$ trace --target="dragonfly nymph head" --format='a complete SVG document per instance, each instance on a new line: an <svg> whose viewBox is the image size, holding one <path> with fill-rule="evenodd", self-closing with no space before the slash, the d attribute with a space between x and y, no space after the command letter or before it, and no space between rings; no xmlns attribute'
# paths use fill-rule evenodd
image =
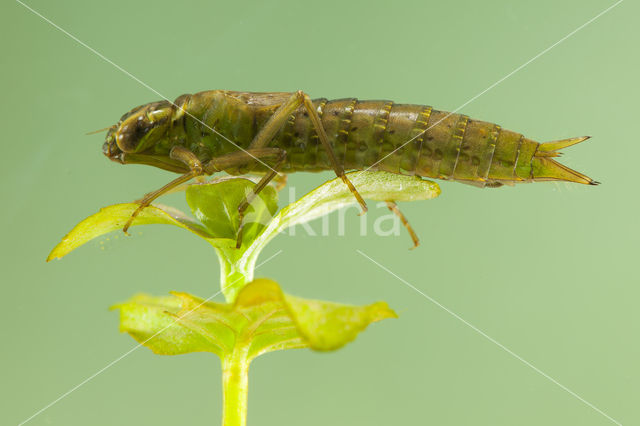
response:
<svg viewBox="0 0 640 426"><path fill-rule="evenodd" d="M109 159L125 164L127 154L140 154L153 151L154 145L164 137L170 125L174 105L167 101L159 101L140 106L123 115L117 124L109 128L103 148L103 152Z"/></svg>

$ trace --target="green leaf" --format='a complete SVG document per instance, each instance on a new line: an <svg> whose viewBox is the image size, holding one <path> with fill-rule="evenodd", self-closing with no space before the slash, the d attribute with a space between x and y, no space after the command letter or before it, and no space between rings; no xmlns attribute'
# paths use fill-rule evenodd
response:
<svg viewBox="0 0 640 426"><path fill-rule="evenodd" d="M247 264L255 264L257 257L264 247L279 233L294 225L304 223L328 214L339 209L356 203L355 198L348 188L339 177L326 183L310 192L297 201L281 209L265 229L246 250L245 259ZM440 195L440 189L437 183L414 176L399 175L387 172L372 172L360 171L346 174L349 179L365 199L380 201L414 201L431 199Z"/></svg>
<svg viewBox="0 0 640 426"><path fill-rule="evenodd" d="M326 183L307 194L297 201L283 208L265 231L263 237L269 237L293 225L303 223L325 215L339 209L357 203L354 196L339 177ZM408 176L395 174L387 172L370 172L360 171L346 174L363 198L378 201L412 201L432 199L440 195L440 188L436 183L416 176Z"/></svg>
<svg viewBox="0 0 640 426"><path fill-rule="evenodd" d="M135 296L127 302L116 306L120 311L120 329L157 354L171 355L202 351L215 353L222 359L240 354L248 361L262 354L277 350L308 347L315 350L325 351L338 349L352 340L371 323L387 318L393 318L397 316L383 301L360 307L320 301L303 299L283 294L276 282L265 279L258 279L244 286L233 304L222 304L200 299L185 293L175 293L170 297Z"/></svg>
<svg viewBox="0 0 640 426"><path fill-rule="evenodd" d="M144 294L139 294L122 304L112 307L120 310L120 330L128 333L136 340L158 354L173 355L199 351L212 351L212 345L203 334L194 332L183 326L176 324L175 315L181 311L182 304L181 299L175 296L155 297Z"/></svg>
<svg viewBox="0 0 640 426"><path fill-rule="evenodd" d="M132 226L155 224L166 224L178 226L192 232L209 242L217 252L221 267L220 285L227 300L233 301L240 288L253 279L255 259L250 262L243 256L246 245L236 250L236 232L238 224L237 206L244 198L246 193L252 190L255 184L251 180L240 178L217 179L209 184L197 184L189 186L187 190L187 199L195 215L204 222L205 226L188 217L184 213L167 206L149 206L142 210L134 220ZM108 206L77 224L49 254L47 261L62 257L90 240L110 232L121 230L134 211L138 208L138 204L130 203ZM270 220L277 209L277 195L272 187L266 187L249 207L245 216L244 241L251 242Z"/></svg>
<svg viewBox="0 0 640 426"><path fill-rule="evenodd" d="M103 208L97 213L85 219L76 225L49 254L47 261L63 257L80 246L95 238L113 231L121 230L139 205L133 203L113 205ZM158 207L150 206L140 212L133 222L132 226L155 224L163 224L174 225L190 231L205 239L210 240L214 237L201 225L186 216L181 212L167 206Z"/></svg>
<svg viewBox="0 0 640 426"><path fill-rule="evenodd" d="M253 190L255 183L247 179L239 178L232 178L212 181L204 184L190 185L186 191L186 199L195 217L216 237L234 239L236 238L240 222L238 207ZM244 216L243 241L252 241L257 233L261 231L271 220L277 209L277 193L273 187L267 185L252 202L247 209Z"/></svg>
<svg viewBox="0 0 640 426"><path fill-rule="evenodd" d="M362 331L371 323L397 316L394 312L390 310L385 302L378 302L367 306L359 307L329 302L303 299L285 294L285 300L290 312L298 327L298 331L313 349L320 351L328 351L337 349L356 338L358 334Z"/></svg>

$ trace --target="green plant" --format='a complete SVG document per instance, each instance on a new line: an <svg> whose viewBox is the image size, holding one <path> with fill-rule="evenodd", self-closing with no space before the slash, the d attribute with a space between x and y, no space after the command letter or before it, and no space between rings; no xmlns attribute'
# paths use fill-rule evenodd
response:
<svg viewBox="0 0 640 426"><path fill-rule="evenodd" d="M277 212L277 193L272 187L266 188L251 206L245 220L242 247L235 249L238 224L237 206L255 183L240 177L187 186L186 199L197 221L172 208L164 206L149 206L135 220L132 225L167 224L180 227L209 242L217 252L221 267L220 292L224 294L227 303L220 303L179 292L160 297L141 294L113 307L120 311L120 329L157 354L174 355L195 352L211 352L219 356L222 362L224 395L223 422L225 426L245 425L246 421L249 363L258 356L271 351L299 348L327 351L338 349L352 340L371 323L396 316L386 303L379 302L364 306L355 306L300 298L284 293L276 282L268 279L253 279L256 260L266 244L284 229L322 216L354 202L354 198L340 179L330 181ZM408 201L432 198L440 194L437 184L417 178L382 172L354 172L349 177L366 199ZM53 249L48 259L60 258L93 238L121 229L138 204L119 204L106 207L81 222Z"/></svg>

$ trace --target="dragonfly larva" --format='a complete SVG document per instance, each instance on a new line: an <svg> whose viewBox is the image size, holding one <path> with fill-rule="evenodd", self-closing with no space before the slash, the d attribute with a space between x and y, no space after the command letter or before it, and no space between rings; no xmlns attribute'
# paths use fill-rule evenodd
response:
<svg viewBox="0 0 640 426"><path fill-rule="evenodd" d="M301 91L293 93L279 92L260 93L213 90L178 97L174 102L158 101L137 107L125 114L116 125L109 128L102 152L111 159L124 164L134 163L151 165L183 175L163 187L145 196L125 227L125 232L135 216L156 198L194 177L222 172L237 175L260 173L263 177L239 208L241 215L256 194L279 173L332 170L347 184L365 212L366 204L345 175L345 170L378 170L460 182L482 187L496 187L508 184L541 181L564 181L596 185L594 180L557 162L558 151L588 138L580 137L540 143L494 124L420 105L398 104L388 101L348 99L328 100L323 98L312 100ZM400 213L390 199L388 208Z"/></svg>

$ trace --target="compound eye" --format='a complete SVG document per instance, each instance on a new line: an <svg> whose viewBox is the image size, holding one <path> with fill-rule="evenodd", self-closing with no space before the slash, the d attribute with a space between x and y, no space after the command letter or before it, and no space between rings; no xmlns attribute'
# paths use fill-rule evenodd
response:
<svg viewBox="0 0 640 426"><path fill-rule="evenodd" d="M132 119L129 119L122 123L116 133L116 142L119 148L124 152L137 152L144 138L153 127L153 125L147 120L145 115L140 115Z"/></svg>
<svg viewBox="0 0 640 426"><path fill-rule="evenodd" d="M142 139L154 126L154 124L150 122L146 116L140 115L136 121L134 128L135 139Z"/></svg>
<svg viewBox="0 0 640 426"><path fill-rule="evenodd" d="M134 153L138 153L149 149L162 135L161 129L165 128L169 121L172 111L171 104L165 101L148 104L137 108L124 115L115 133L116 144L123 152Z"/></svg>
<svg viewBox="0 0 640 426"><path fill-rule="evenodd" d="M135 144L132 143L131 139L128 135L122 134L118 134L116 137L116 143L119 149L123 152L132 153L130 152L135 152Z"/></svg>

